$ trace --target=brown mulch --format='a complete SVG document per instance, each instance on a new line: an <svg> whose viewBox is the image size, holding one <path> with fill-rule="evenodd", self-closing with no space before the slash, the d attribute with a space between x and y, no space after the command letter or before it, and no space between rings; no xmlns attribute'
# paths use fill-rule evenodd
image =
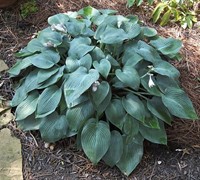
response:
<svg viewBox="0 0 200 180"><path fill-rule="evenodd" d="M178 26L174 24L166 27L161 27L150 22L150 12L147 6L143 6L129 9L125 7L126 0L95 0L91 1L87 0L78 1L72 0L57 0L53 1L49 0L37 0L37 5L40 11L30 15L24 20L20 15L20 7L24 0L19 0L13 7L6 9L0 9L0 59L3 59L10 68L16 61L14 54L28 43L33 35L46 26L48 17L57 13L69 11L76 11L83 7L90 5L96 8L109 8L117 10L124 15L131 14L135 14L147 25L156 29L160 35L167 37L171 36L183 40L183 46L182 51L183 59L181 62L172 62L182 74L180 80L183 88L188 94L192 101L199 117L200 117L200 29L183 30ZM82 152L77 150L74 145L74 139L64 140L57 143L53 151L44 148L44 143L37 132L31 133L24 133L18 130L11 123L10 127L16 135L20 138L22 143L23 163L23 169L24 179L45 179L49 180L58 179L128 179L121 174L117 168L111 169L102 162L96 166L92 166ZM199 162L200 158L200 121L181 120L177 118L174 122L172 127L167 127L167 131L169 139L169 146L161 146L145 143L145 151L143 159L141 163L131 176L132 179L200 179L200 166ZM0 76L0 95L9 100L13 95L12 84L6 72Z"/></svg>

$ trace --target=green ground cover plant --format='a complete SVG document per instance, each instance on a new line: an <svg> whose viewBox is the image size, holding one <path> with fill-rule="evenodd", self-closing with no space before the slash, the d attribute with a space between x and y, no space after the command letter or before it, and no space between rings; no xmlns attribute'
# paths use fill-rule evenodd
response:
<svg viewBox="0 0 200 180"><path fill-rule="evenodd" d="M82 150L94 165L102 160L111 167L116 165L125 175L129 175L140 162L143 155L143 143L144 139L154 143L167 144L167 137L164 126L165 122L170 125L174 116L186 119L198 119L192 104L185 92L180 87L179 80L180 72L168 62L172 60L180 60L179 51L182 45L181 41L171 38L160 37L154 29L142 25L136 16L131 15L126 17L120 15L116 15L117 11L105 9L99 10L89 6L78 11L54 15L48 19L49 26L38 33L37 37L31 40L26 47L17 53L18 61L9 71L10 75L15 83L15 94L12 100L12 106L16 108L15 113L18 126L25 131L34 130L39 130L41 135L45 142L52 143L65 138L76 136L77 147Z"/></svg>

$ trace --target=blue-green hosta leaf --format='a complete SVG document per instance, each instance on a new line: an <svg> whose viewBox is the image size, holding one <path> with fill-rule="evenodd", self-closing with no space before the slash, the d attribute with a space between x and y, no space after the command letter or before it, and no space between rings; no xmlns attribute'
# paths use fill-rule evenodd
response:
<svg viewBox="0 0 200 180"><path fill-rule="evenodd" d="M50 78L59 71L59 67L53 66L55 67L53 67L49 69L40 69L37 75L37 83L39 84L45 81Z"/></svg>
<svg viewBox="0 0 200 180"><path fill-rule="evenodd" d="M92 63L92 59L90 55L91 54L88 54L82 57L82 58L78 60L79 59L74 59L70 57L67 57L66 62L66 68L68 72L72 72L76 70L78 67L82 66L86 68L87 68L88 71L91 67Z"/></svg>
<svg viewBox="0 0 200 180"><path fill-rule="evenodd" d="M91 19L92 17L100 15L99 11L96 9L90 6L88 6L78 11L78 14L81 15L85 16L86 18Z"/></svg>
<svg viewBox="0 0 200 180"><path fill-rule="evenodd" d="M71 131L77 132L83 124L86 121L84 120L88 120L94 113L94 109L92 103L90 101L86 101L72 108L69 108L66 113L66 117L69 123L69 127Z"/></svg>
<svg viewBox="0 0 200 180"><path fill-rule="evenodd" d="M18 128L22 129L23 131L38 130L39 130L40 124L42 123L42 119L37 119L35 118L35 114L33 114L29 116L22 120L17 121L17 124Z"/></svg>
<svg viewBox="0 0 200 180"><path fill-rule="evenodd" d="M110 131L109 127L107 123L103 121L99 121L99 122L94 119L95 120L91 121L85 125L82 131L81 136L81 142L83 150L89 159L90 159L93 164L97 164L107 151L110 145L111 134Z"/></svg>
<svg viewBox="0 0 200 180"><path fill-rule="evenodd" d="M124 116L126 115L126 111L124 109L122 105L122 103L120 99L113 99L110 103L106 109L105 114L106 114L106 118L114 125L120 129L122 130L123 125L124 123L124 119L125 121Z"/></svg>
<svg viewBox="0 0 200 180"><path fill-rule="evenodd" d="M167 76L171 78L177 79L178 77L179 79L180 74L178 70L172 65L169 63L165 61L160 61L155 63L154 62L154 67L153 71L159 74Z"/></svg>
<svg viewBox="0 0 200 180"><path fill-rule="evenodd" d="M10 69L9 69L8 73L10 74L10 77L14 77L19 75L21 72L23 70L28 67L32 65L32 63L31 63L29 58L24 58L24 59L17 61L15 65Z"/></svg>
<svg viewBox="0 0 200 180"><path fill-rule="evenodd" d="M28 97L18 105L15 112L16 116L16 119L17 121L22 120L29 116L30 115L34 112L35 112L38 100L39 93L37 92L39 91L34 91L30 93L29 93Z"/></svg>
<svg viewBox="0 0 200 180"><path fill-rule="evenodd" d="M18 58L23 58L33 55L34 53L27 50L27 47L24 48L19 51L20 52L15 53L15 56Z"/></svg>
<svg viewBox="0 0 200 180"><path fill-rule="evenodd" d="M106 56L106 59L110 62L111 66L116 67L120 67L120 65L118 61L109 54Z"/></svg>
<svg viewBox="0 0 200 180"><path fill-rule="evenodd" d="M79 67L77 70L70 74L68 79L67 80L64 85L64 90L66 102L68 107L71 107L71 105L73 102L75 100L80 97L80 95L84 93L87 89L88 90L93 83L98 80L99 76L98 70L92 69L88 71L87 70L85 67Z"/></svg>
<svg viewBox="0 0 200 180"><path fill-rule="evenodd" d="M178 80L174 79L171 78L167 76L157 75L156 78L156 83L161 91L164 93L167 88L169 87L180 88L179 85L179 84Z"/></svg>
<svg viewBox="0 0 200 180"><path fill-rule="evenodd" d="M128 39L128 37L125 31L122 29L114 28L116 27L107 26L100 36L100 39L101 43L112 44L120 43L127 39Z"/></svg>
<svg viewBox="0 0 200 180"><path fill-rule="evenodd" d="M149 78L151 77L147 76L144 76L146 77L141 78L141 83L142 85L147 91L148 92L152 95L157 96L161 96L162 94L157 85L157 80L155 83L155 79L153 75L151 78L155 85L156 86L150 87L149 86Z"/></svg>
<svg viewBox="0 0 200 180"><path fill-rule="evenodd" d="M134 118L142 122L144 122L145 117L144 112L145 112L145 108L141 100L136 96L130 93L128 93L126 97L123 97L122 102L123 106L127 113L131 115Z"/></svg>
<svg viewBox="0 0 200 180"><path fill-rule="evenodd" d="M110 86L108 82L104 81L103 81L98 85L97 86L97 90L95 91L91 91L92 102L94 103L97 108L106 98L110 91Z"/></svg>
<svg viewBox="0 0 200 180"><path fill-rule="evenodd" d="M42 119L42 123L40 125L39 130L41 134L42 140L43 138L45 142L53 143L57 141L66 137L68 133L68 122L65 116L63 115L59 115L57 114L59 113L55 112L50 115L43 118Z"/></svg>
<svg viewBox="0 0 200 180"><path fill-rule="evenodd" d="M198 119L197 115L195 111L191 101L187 95L184 91L178 88L171 87L167 87L163 95L162 96L162 100L163 104L167 107L171 114L178 117L188 119L194 119L192 120Z"/></svg>
<svg viewBox="0 0 200 180"><path fill-rule="evenodd" d="M105 54L104 53L99 47L95 47L90 53L91 56L93 60L98 61L99 63L100 60L105 58Z"/></svg>
<svg viewBox="0 0 200 180"><path fill-rule="evenodd" d="M157 35L157 31L153 28L146 27L142 27L143 32L144 36L149 37L153 37Z"/></svg>
<svg viewBox="0 0 200 180"><path fill-rule="evenodd" d="M45 51L39 54L36 54L32 56L28 57L32 64L37 67L43 69L47 69L53 67L55 64L59 62L60 58L60 56L57 52L48 50L49 51Z"/></svg>
<svg viewBox="0 0 200 180"><path fill-rule="evenodd" d="M63 75L63 73L65 66L63 66L59 68L58 72L51 76L52 77L48 79L41 83L39 87L38 88L38 89L42 89L50 86L51 85L55 84L56 82L60 80L60 79Z"/></svg>
<svg viewBox="0 0 200 180"><path fill-rule="evenodd" d="M99 12L103 14L112 15L116 14L118 11L117 10L107 9L100 9Z"/></svg>
<svg viewBox="0 0 200 180"><path fill-rule="evenodd" d="M134 90L138 90L140 83L140 78L137 71L133 68L129 66L124 66L122 71L119 69L116 70L115 73L118 79L122 82L129 87L133 88Z"/></svg>
<svg viewBox="0 0 200 180"><path fill-rule="evenodd" d="M93 50L94 48L94 46L90 46L91 42L91 39L87 37L77 37L73 39L70 43L70 48L68 52L68 56L69 56L75 59L79 59L84 56L89 52Z"/></svg>
<svg viewBox="0 0 200 180"><path fill-rule="evenodd" d="M143 137L149 141L154 143L161 144L162 144L166 145L167 143L167 136L165 130L164 123L160 121L159 123L160 129L156 129L147 127L141 124L140 127L140 129L139 130Z"/></svg>
<svg viewBox="0 0 200 180"><path fill-rule="evenodd" d="M158 39L150 41L150 45L151 44L158 50L163 54L166 55L178 53L182 46L182 42L179 40L172 38L166 38L168 39L162 38L158 38Z"/></svg>
<svg viewBox="0 0 200 180"><path fill-rule="evenodd" d="M122 57L122 62L125 66L129 66L133 67L139 62L143 59L143 57L139 55L134 51L130 49L126 49Z"/></svg>
<svg viewBox="0 0 200 180"><path fill-rule="evenodd" d="M139 35L141 31L140 25L138 24L134 24L131 22L124 21L120 27L121 28L126 32L127 36L128 39L132 39Z"/></svg>
<svg viewBox="0 0 200 180"><path fill-rule="evenodd" d="M11 106L14 107L20 104L27 96L28 95L25 88L25 84L23 83L22 82L21 86L20 86L16 89L15 94L11 102Z"/></svg>
<svg viewBox="0 0 200 180"><path fill-rule="evenodd" d="M54 48L62 44L63 39L63 35L61 35L61 33L55 31L51 31L53 30L49 27L45 29L40 32L39 33L37 39L38 37L38 39L44 46L49 47L54 47Z"/></svg>
<svg viewBox="0 0 200 180"><path fill-rule="evenodd" d="M172 117L168 110L164 105L161 99L162 98L156 97L155 96L151 99L147 100L147 107L152 114L154 114L154 115L168 124L171 125L172 119Z"/></svg>
<svg viewBox="0 0 200 180"><path fill-rule="evenodd" d="M127 144L133 141L136 135L138 134L139 130L139 124L138 120L134 119L133 117L128 114L126 114L124 118L124 121L123 132L126 136L125 139L125 143Z"/></svg>
<svg viewBox="0 0 200 180"><path fill-rule="evenodd" d="M27 50L34 53L37 52L41 52L47 49L37 38L32 39L30 42L29 42L27 46Z"/></svg>
<svg viewBox="0 0 200 180"><path fill-rule="evenodd" d="M45 89L39 97L38 99L38 103L37 107L36 116L37 118L41 118L46 116L54 112L58 105L60 101L62 93L61 88L59 88L56 84Z"/></svg>
<svg viewBox="0 0 200 180"><path fill-rule="evenodd" d="M48 18L48 23L51 25L56 24L54 25L61 24L66 24L69 20L69 19L68 15L67 15L63 13L59 13L61 14L57 14L52 16Z"/></svg>
<svg viewBox="0 0 200 180"><path fill-rule="evenodd" d="M111 136L110 145L108 150L104 156L103 157L104 162L111 167L112 167L117 164L120 159L123 152L123 139L121 135L118 131L115 130L111 132Z"/></svg>
<svg viewBox="0 0 200 180"><path fill-rule="evenodd" d="M27 76L24 83L26 93L27 93L33 90L38 88L39 86L37 81L37 77L38 71L40 69L36 69L32 71L27 75Z"/></svg>
<svg viewBox="0 0 200 180"><path fill-rule="evenodd" d="M111 65L109 61L106 59L102 59L99 63L96 61L93 62L93 65L95 69L97 69L100 74L105 78L107 78L108 75L111 69Z"/></svg>
<svg viewBox="0 0 200 180"><path fill-rule="evenodd" d="M128 144L127 145L124 141L123 149L123 153L121 157L119 162L118 162L116 166L127 176L131 174L131 173L137 166L140 162L142 158L143 154L143 146L142 142L138 144L139 143L132 142Z"/></svg>
<svg viewBox="0 0 200 180"><path fill-rule="evenodd" d="M92 17L91 21L96 25L99 26L105 19L108 15L107 14L103 14L101 15L100 15Z"/></svg>

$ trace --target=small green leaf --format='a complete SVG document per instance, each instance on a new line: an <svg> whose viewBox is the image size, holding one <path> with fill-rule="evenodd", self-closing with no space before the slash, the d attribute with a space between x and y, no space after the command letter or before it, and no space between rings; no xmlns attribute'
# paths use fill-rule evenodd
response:
<svg viewBox="0 0 200 180"><path fill-rule="evenodd" d="M63 116L57 114L59 113L55 112L50 115L43 118L42 119L42 123L40 125L39 130L41 134L41 136L44 140L46 142L53 143L57 141L66 137L68 132L68 122L65 116L64 115Z"/></svg>
<svg viewBox="0 0 200 180"><path fill-rule="evenodd" d="M154 96L153 98L148 100L147 103L147 107L151 113L155 114L154 115L168 124L171 125L172 120L172 116L170 114L168 110L164 105L162 102L161 98L157 97Z"/></svg>
<svg viewBox="0 0 200 180"><path fill-rule="evenodd" d="M154 24L155 23L156 23L160 17L160 16L164 9L167 5L164 3L159 3L154 10L152 14Z"/></svg>
<svg viewBox="0 0 200 180"><path fill-rule="evenodd" d="M145 108L141 100L136 96L130 93L128 93L126 97L123 97L122 102L123 106L127 113L131 115L134 118L142 122L144 122L145 116L144 114Z"/></svg>
<svg viewBox="0 0 200 180"><path fill-rule="evenodd" d="M127 176L129 176L131 173L137 166L140 162L142 158L143 154L143 145L141 141L141 144L138 144L134 142L132 142L128 144L124 143L123 149L123 153L120 160L117 164L117 167Z"/></svg>
<svg viewBox="0 0 200 180"><path fill-rule="evenodd" d="M91 161L93 164L97 164L107 151L110 145L111 134L107 123L103 121L99 121L99 122L94 119L94 120L88 122L84 127L81 134L81 142L83 150L87 156Z"/></svg>
<svg viewBox="0 0 200 180"><path fill-rule="evenodd" d="M54 85L45 89L39 97L38 100L37 110L36 114L36 118L41 118L46 116L54 112L58 105L60 101L62 92L60 88L58 86Z"/></svg>
<svg viewBox="0 0 200 180"><path fill-rule="evenodd" d="M166 11L161 20L161 21L160 25L163 26L165 26L168 22L172 13L171 10L170 8L167 12Z"/></svg>
<svg viewBox="0 0 200 180"><path fill-rule="evenodd" d="M134 5L135 1L136 0L127 0L127 4L128 8L132 7Z"/></svg>
<svg viewBox="0 0 200 180"><path fill-rule="evenodd" d="M122 104L121 100L117 99L113 99L110 103L106 109L105 114L106 114L106 118L114 125L120 129L122 129L124 122L124 117L126 114L126 112L123 107Z"/></svg>
<svg viewBox="0 0 200 180"><path fill-rule="evenodd" d="M76 100L82 94L87 90L88 90L93 83L98 80L99 76L99 75L98 71L94 69L90 69L88 73L87 70L85 67L79 67L77 70L72 73L69 74L69 77L65 83L64 86L65 99L68 107L71 107L71 105L75 99Z"/></svg>
<svg viewBox="0 0 200 180"><path fill-rule="evenodd" d="M162 95L162 100L164 104L168 109L172 115L182 118L189 119L194 119L192 120L198 119L197 115L195 111L191 101L188 97L186 93L182 90L177 88L172 87L168 87L168 89L167 87L164 93L166 93Z"/></svg>
<svg viewBox="0 0 200 180"><path fill-rule="evenodd" d="M159 144L163 144L166 145L167 143L167 136L165 130L164 123L160 121L159 123L160 129L150 128L143 125L140 125L140 129L139 130L143 137L149 141L155 143Z"/></svg>
<svg viewBox="0 0 200 180"><path fill-rule="evenodd" d="M38 100L39 93L37 92L39 91L34 91L30 93L27 98L18 105L15 112L16 116L16 121L22 120L29 116L30 115L34 112L35 112Z"/></svg>
<svg viewBox="0 0 200 180"><path fill-rule="evenodd" d="M116 70L115 73L118 79L122 82L129 87L133 88L134 90L138 90L140 83L140 78L137 71L133 68L129 66L124 66L123 69L123 71L122 71L119 69Z"/></svg>
<svg viewBox="0 0 200 180"><path fill-rule="evenodd" d="M120 133L119 132L114 130L114 131L111 132L111 136L110 145L108 150L104 156L103 157L104 162L110 166L111 167L112 167L117 164L120 159L123 152L123 139Z"/></svg>
<svg viewBox="0 0 200 180"><path fill-rule="evenodd" d="M106 59L102 59L99 63L96 61L93 62L93 65L95 69L97 69L100 74L105 78L107 78L108 75L111 69L111 65L109 61Z"/></svg>
<svg viewBox="0 0 200 180"><path fill-rule="evenodd" d="M89 19L93 18L92 17L100 15L99 11L96 9L90 6L88 6L78 11L78 14L82 15Z"/></svg>
<svg viewBox="0 0 200 180"><path fill-rule="evenodd" d="M142 31L143 29L144 36L149 37L153 37L157 35L157 31L155 29L147 27L142 27Z"/></svg>

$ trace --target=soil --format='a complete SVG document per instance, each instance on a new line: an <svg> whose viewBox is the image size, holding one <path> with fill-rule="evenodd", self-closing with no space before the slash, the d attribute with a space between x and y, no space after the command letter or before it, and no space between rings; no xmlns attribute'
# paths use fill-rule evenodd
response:
<svg viewBox="0 0 200 180"><path fill-rule="evenodd" d="M23 164L23 175L25 180L86 179L110 179L157 180L161 179L188 180L200 180L200 121L187 121L180 119L176 119L171 127L167 127L168 139L168 146L164 146L152 144L145 142L145 150L142 162L128 178L120 173L117 168L110 168L101 161L97 166L93 166L85 156L82 151L78 151L75 146L73 138L57 142L53 150L44 147L44 142L42 141L38 132L22 132L16 128L15 122L11 122L8 126L17 137L20 138L22 144ZM35 33L47 26L47 18L53 14L69 11L76 11L83 7L90 5L96 8L109 8L118 10L121 15L134 14L138 15L144 24L156 29L161 36L178 38L183 41L183 47L181 51L184 60L172 63L177 67L181 74L180 82L183 88L188 94L192 101L199 117L200 117L200 29L196 28L184 30L175 24L171 24L165 27L161 27L152 23L150 19L150 14L149 7L144 5L136 8L126 8L126 0L95 0L91 1L87 0L78 1L72 0L57 0L53 1L49 0L36 0L38 9L38 12L28 15L24 20L20 14L21 5L27 0L20 0L13 6L6 9L0 9L0 59L4 60L10 68L16 61L14 53L24 47L30 40ZM7 73L3 73L0 77L0 96L7 100L12 99L13 95L12 83Z"/></svg>

